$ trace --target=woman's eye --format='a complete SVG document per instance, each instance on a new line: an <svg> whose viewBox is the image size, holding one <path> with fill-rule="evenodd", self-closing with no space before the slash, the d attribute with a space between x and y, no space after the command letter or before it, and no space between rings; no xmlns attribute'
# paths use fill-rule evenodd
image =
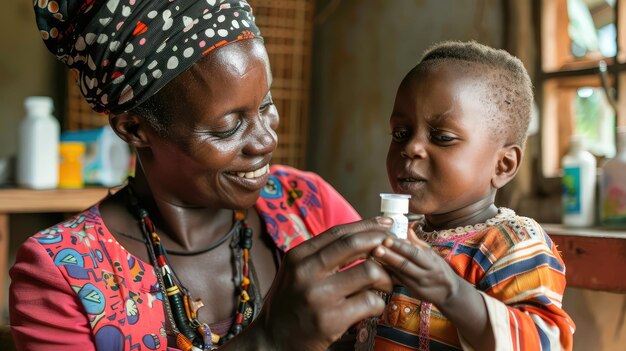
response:
<svg viewBox="0 0 626 351"><path fill-rule="evenodd" d="M264 103L259 107L259 111L265 111L274 104L273 100L270 98L269 100Z"/></svg>
<svg viewBox="0 0 626 351"><path fill-rule="evenodd" d="M391 133L393 141L399 142L407 140L410 134L409 130L403 129L396 129L391 132Z"/></svg>
<svg viewBox="0 0 626 351"><path fill-rule="evenodd" d="M238 130L242 123L241 119L240 118L237 122L236 126L234 128L224 131L215 131L210 134L212 134L217 137L220 138L226 138L232 135Z"/></svg>

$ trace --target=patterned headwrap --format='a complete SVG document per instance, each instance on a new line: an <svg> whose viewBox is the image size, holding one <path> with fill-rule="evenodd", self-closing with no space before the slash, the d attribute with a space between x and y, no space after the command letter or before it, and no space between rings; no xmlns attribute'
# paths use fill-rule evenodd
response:
<svg viewBox="0 0 626 351"><path fill-rule="evenodd" d="M34 8L38 27L48 49L70 68L86 100L95 111L105 113L131 110L154 94L171 80L187 69L214 48L243 39L260 37L260 32L255 23L251 8L246 1L222 0L35 0Z"/></svg>

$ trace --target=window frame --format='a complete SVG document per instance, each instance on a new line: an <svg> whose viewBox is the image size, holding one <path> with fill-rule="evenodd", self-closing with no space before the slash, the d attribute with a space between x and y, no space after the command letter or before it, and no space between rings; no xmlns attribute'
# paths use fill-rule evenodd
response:
<svg viewBox="0 0 626 351"><path fill-rule="evenodd" d="M616 0L614 11L617 52L614 57L589 56L582 58L573 58L570 49L571 44L568 30L569 18L567 10L567 0L535 0L536 20L539 24L538 39L539 46L538 61L535 77L536 100L538 105L540 117L541 161L540 160L541 174L546 178L556 178L560 176L560 160L567 146L570 137L574 130L574 112L571 104L563 103L567 99L559 99L557 95L569 93L580 87L602 87L599 64L602 59L606 64L609 86L616 92L615 96L618 110L615 117L615 127L626 124L626 89L619 89L620 86L626 87L626 53L625 36L619 34L626 30L626 0Z"/></svg>

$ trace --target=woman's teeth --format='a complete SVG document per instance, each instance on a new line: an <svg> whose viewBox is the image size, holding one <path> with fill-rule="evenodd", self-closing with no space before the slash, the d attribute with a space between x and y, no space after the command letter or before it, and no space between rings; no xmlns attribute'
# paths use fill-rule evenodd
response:
<svg viewBox="0 0 626 351"><path fill-rule="evenodd" d="M249 179L260 177L264 175L269 172L269 164L268 164L254 171L248 172L236 172L237 176Z"/></svg>

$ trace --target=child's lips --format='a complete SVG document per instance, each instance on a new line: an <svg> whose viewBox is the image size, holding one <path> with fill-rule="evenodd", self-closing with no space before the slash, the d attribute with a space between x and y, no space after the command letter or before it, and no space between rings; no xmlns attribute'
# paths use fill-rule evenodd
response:
<svg viewBox="0 0 626 351"><path fill-rule="evenodd" d="M414 172L405 172L400 174L397 178L399 182L426 182L426 178L421 175L421 174Z"/></svg>
<svg viewBox="0 0 626 351"><path fill-rule="evenodd" d="M418 174L404 174L397 178L397 187L400 192L405 193L413 194L419 191L421 191L426 183L426 179Z"/></svg>
<svg viewBox="0 0 626 351"><path fill-rule="evenodd" d="M394 189L401 193L414 194L423 191L426 182L424 179L408 178L399 178L397 184L397 189Z"/></svg>
<svg viewBox="0 0 626 351"><path fill-rule="evenodd" d="M423 178L419 177L402 177L404 178L399 178L399 181L402 182L406 182L410 183L417 182L425 182L427 181Z"/></svg>

